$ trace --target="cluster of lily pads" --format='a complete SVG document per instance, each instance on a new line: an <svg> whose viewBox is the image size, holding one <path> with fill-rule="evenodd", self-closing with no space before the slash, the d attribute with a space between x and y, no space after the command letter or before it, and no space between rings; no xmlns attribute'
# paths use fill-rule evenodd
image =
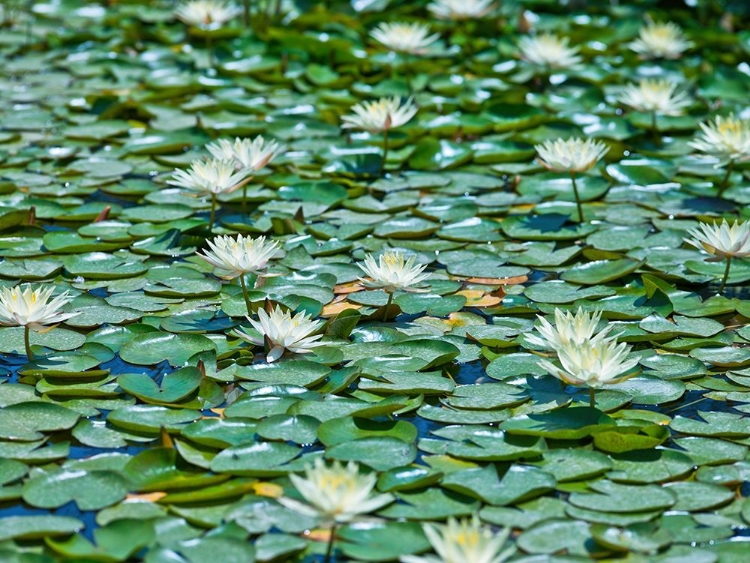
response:
<svg viewBox="0 0 750 563"><path fill-rule="evenodd" d="M568 4L475 0L310 2L198 0L101 5L63 0L4 10L0 160L0 481L0 561L14 563L90 562L203 563L268 561L547 562L591 560L737 562L746 560L749 514L750 304L744 285L750 278L750 182L749 31L742 5L713 3L664 11L655 2Z"/></svg>

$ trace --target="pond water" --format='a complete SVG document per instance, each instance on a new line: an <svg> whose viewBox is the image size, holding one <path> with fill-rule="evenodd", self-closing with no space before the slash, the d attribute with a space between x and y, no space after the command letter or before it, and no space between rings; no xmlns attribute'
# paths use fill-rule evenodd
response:
<svg viewBox="0 0 750 563"><path fill-rule="evenodd" d="M174 3L168 0L98 3L58 0L2 5L0 145L0 288L51 288L67 302L31 329L28 350L16 316L19 299L37 311L42 297L0 296L0 563L106 562L186 563L442 561L424 528L476 515L464 537L438 527L463 561L743 563L750 559L750 423L750 235L745 226L750 198L750 12L742 2L629 2L314 0ZM373 493L392 496L376 509L355 498L356 517L336 525L298 502L312 502L295 480L322 458L328 467L352 461ZM209 262L220 236L267 237L279 246L239 278ZM489 536L507 533L506 550L466 540L481 525ZM314 488L322 496L351 477L333 476ZM308 316L266 327L285 312ZM541 318L562 331L555 343ZM242 252L229 241L229 263Z"/></svg>

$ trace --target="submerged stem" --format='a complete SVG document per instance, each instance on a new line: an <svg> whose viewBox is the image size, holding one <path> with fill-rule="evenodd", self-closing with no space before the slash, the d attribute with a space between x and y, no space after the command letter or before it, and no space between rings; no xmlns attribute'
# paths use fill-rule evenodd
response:
<svg viewBox="0 0 750 563"><path fill-rule="evenodd" d="M213 47L212 39L210 31L206 31L205 40L207 52L208 60L209 67L213 69L215 65Z"/></svg>
<svg viewBox="0 0 750 563"><path fill-rule="evenodd" d="M335 524L331 526L330 535L326 552L324 563L330 563L333 552L333 548L335 539L336 530L336 526Z"/></svg>
<svg viewBox="0 0 750 563"><path fill-rule="evenodd" d="M250 0L243 0L243 23L246 28L250 27L251 17L250 4Z"/></svg>
<svg viewBox="0 0 750 563"><path fill-rule="evenodd" d="M211 203L211 207L209 221L209 230L212 230L214 225L216 212L217 202L217 198L216 194L212 193L211 197L212 199Z"/></svg>
<svg viewBox="0 0 750 563"><path fill-rule="evenodd" d="M721 197L728 186L729 185L729 181L735 165L735 160L731 159L728 164L726 172L722 182L719 187L718 196Z"/></svg>
<svg viewBox="0 0 750 563"><path fill-rule="evenodd" d="M382 319L383 321L387 321L388 319L389 310L393 300L394 295L393 292L389 292L388 295L388 300L383 310Z"/></svg>
<svg viewBox="0 0 750 563"><path fill-rule="evenodd" d="M662 146L662 140L658 126L658 116L656 111L651 111L651 134L653 142L655 146Z"/></svg>
<svg viewBox="0 0 750 563"><path fill-rule="evenodd" d="M387 127L383 132L383 154L379 174L382 177L385 173L385 169L388 152L389 146L389 137L388 139L389 130Z"/></svg>
<svg viewBox="0 0 750 563"><path fill-rule="evenodd" d="M30 327L26 324L24 327L24 341L27 358L29 362L34 361L34 355L31 349L30 340Z"/></svg>
<svg viewBox="0 0 750 563"><path fill-rule="evenodd" d="M726 260L726 265L722 281L719 290L719 294L723 293L723 291L727 283L730 271L731 263L731 257L728 256Z"/></svg>
<svg viewBox="0 0 750 563"><path fill-rule="evenodd" d="M576 179L575 172L572 172L571 175L572 184L575 197L579 219L579 222L583 222L584 219L581 202L578 190Z"/></svg>
<svg viewBox="0 0 750 563"><path fill-rule="evenodd" d="M240 281L241 287L247 310L247 314L250 315L252 314L250 301L244 273L240 277Z"/></svg>

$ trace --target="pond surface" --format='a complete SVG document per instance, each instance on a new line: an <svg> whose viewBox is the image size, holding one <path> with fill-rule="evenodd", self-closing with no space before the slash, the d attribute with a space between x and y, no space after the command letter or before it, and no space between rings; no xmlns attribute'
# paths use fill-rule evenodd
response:
<svg viewBox="0 0 750 563"><path fill-rule="evenodd" d="M476 514L494 534L510 528L508 560L530 563L588 561L743 563L749 560L750 394L750 262L737 255L722 288L725 265L688 240L698 224L750 219L750 66L750 12L742 2L701 3L695 8L673 2L499 2L462 21L419 2L385 0L252 2L247 27L241 5L229 22L191 27L176 17L172 1L92 3L63 0L4 6L0 58L0 287L51 285L71 298L64 311L78 314L50 330L31 333L32 362L25 351L22 327L0 326L0 563L105 562L224 563L325 561L330 526L278 503L279 497L302 498L290 479L318 459L356 462L394 502L337 528L331 561L385 561L434 552L421 526ZM537 362L558 357L535 344L541 317L580 310L597 313L637 363L623 382L598 388L593 409L587 386L566 385ZM272 159L216 197L169 183L174 174L209 156L208 143L260 136L280 144ZM245 315L277 306L318 319L322 345L267 365L268 348L236 337L238 328L257 336ZM247 275L248 292L198 255L216 235L241 235L279 241L266 278ZM426 279L389 293L363 282L362 261L391 249L425 266ZM572 137L601 142L603 152L571 176L536 147ZM737 119L740 156L727 159L694 147L702 125L718 117ZM396 54L370 34L385 21L423 24L428 38L413 54ZM389 112L385 133L365 124L343 129L354 105L387 97L409 115L403 123ZM654 112L626 97L627 86L664 80L668 101ZM653 24L671 21L681 28L661 41L678 50L651 57L637 41ZM550 64L536 64L523 42L549 34L570 40L546 49Z"/></svg>

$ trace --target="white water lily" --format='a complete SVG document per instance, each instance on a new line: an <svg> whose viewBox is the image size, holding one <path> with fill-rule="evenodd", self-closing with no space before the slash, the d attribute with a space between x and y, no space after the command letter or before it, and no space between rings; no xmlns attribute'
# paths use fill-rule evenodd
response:
<svg viewBox="0 0 750 563"><path fill-rule="evenodd" d="M425 53L432 44L439 39L439 34L429 35L430 31L429 26L419 23L382 23L369 33L371 37L386 47L394 51L404 53L417 55Z"/></svg>
<svg viewBox="0 0 750 563"><path fill-rule="evenodd" d="M750 120L737 119L732 113L727 117L717 116L712 123L701 123L700 127L702 131L698 138L688 144L693 148L701 152L731 160L740 161L750 159Z"/></svg>
<svg viewBox="0 0 750 563"><path fill-rule="evenodd" d="M594 337L596 330L601 318L601 312L590 313L579 307L578 311L574 314L569 311L564 311L556 308L554 315L555 321L554 325L540 315L538 319L541 325L536 328L543 338L533 335L526 336L526 340L532 345L540 348L557 350L570 344L580 345L595 338L605 339L612 328L611 325L606 327Z"/></svg>
<svg viewBox="0 0 750 563"><path fill-rule="evenodd" d="M576 47L569 47L569 39L565 37L561 38L552 34L543 34L538 36L525 36L519 40L518 45L523 60L533 64L553 69L561 69L573 67L581 62L582 58L577 55L579 49Z"/></svg>
<svg viewBox="0 0 750 563"><path fill-rule="evenodd" d="M189 170L175 170L172 178L166 183L193 191L215 195L232 192L240 187L244 181L249 178L250 171L246 169L236 170L234 161L230 160L207 159L194 161Z"/></svg>
<svg viewBox="0 0 750 563"><path fill-rule="evenodd" d="M317 458L314 463L305 468L305 478L290 473L290 480L308 504L286 497L278 499L281 504L303 515L324 518L332 524L346 523L350 522L359 515L371 513L392 502L395 498L389 494L372 494L378 477L375 473L361 474L357 463L350 462L344 466L338 461L334 461L329 467L321 458Z"/></svg>
<svg viewBox="0 0 750 563"><path fill-rule="evenodd" d="M407 260L401 251L388 250L383 252L377 262L372 254L366 256L364 264L358 264L369 279L359 278L367 288L380 288L389 293L399 290L410 292L418 292L422 290L416 286L428 278L430 274L423 274L426 265L415 264L416 256L410 256Z"/></svg>
<svg viewBox="0 0 750 563"><path fill-rule="evenodd" d="M235 167L239 169L249 169L253 171L260 170L285 151L286 147L273 140L266 140L263 136L259 136L254 139L245 139L237 138L233 141L226 139L221 139L214 143L207 145L206 148L216 160L231 160L235 162Z"/></svg>
<svg viewBox="0 0 750 563"><path fill-rule="evenodd" d="M589 170L606 154L609 149L603 142L590 139L572 138L568 139L559 139L552 141L547 141L534 147L538 152L540 164L551 170L561 172L583 172Z"/></svg>
<svg viewBox="0 0 750 563"><path fill-rule="evenodd" d="M719 290L720 295L729 279L732 258L750 258L750 222L739 223L736 219L731 225L724 219L720 225L700 223L698 228L690 229L689 233L693 238L684 240L688 243L713 255L705 261L714 262L726 260L726 265Z"/></svg>
<svg viewBox="0 0 750 563"><path fill-rule="evenodd" d="M423 529L426 536L434 550L439 557L429 556L402 556L399 560L403 563L502 563L514 554L515 550L513 546L503 549L510 534L510 529L506 528L496 534L488 527L482 526L476 514L471 519L467 518L459 521L450 517L446 525L424 524Z"/></svg>
<svg viewBox="0 0 750 563"><path fill-rule="evenodd" d="M677 92L677 84L665 80L653 79L644 79L638 85L630 84L625 87L618 98L620 102L638 111L664 115L679 115L692 103L688 95L683 91Z"/></svg>
<svg viewBox="0 0 750 563"><path fill-rule="evenodd" d="M436 0L427 6L433 15L441 19L459 20L481 18L488 14L494 9L496 5L494 0Z"/></svg>
<svg viewBox="0 0 750 563"><path fill-rule="evenodd" d="M382 98L376 101L364 102L351 106L352 115L342 116L343 128L355 128L374 133L397 128L405 124L412 119L418 111L411 98L402 103L400 98L395 96L390 98Z"/></svg>
<svg viewBox="0 0 750 563"><path fill-rule="evenodd" d="M240 12L239 8L223 0L190 0L179 5L175 11L175 16L185 24L196 27L203 27L220 26L237 16Z"/></svg>
<svg viewBox="0 0 750 563"><path fill-rule="evenodd" d="M285 351L302 354L311 352L314 348L325 344L317 341L324 335L311 335L325 323L321 320L313 321L311 315L300 312L293 316L291 312L283 310L277 305L270 315L262 308L258 310L258 321L248 317L249 322L261 334L260 339L254 336L238 330L232 332L237 336L253 344L262 345L266 342L271 346L266 359L270 363L279 359Z"/></svg>
<svg viewBox="0 0 750 563"><path fill-rule="evenodd" d="M44 326L57 324L76 316L79 312L67 313L62 313L61 309L73 299L68 293L64 292L50 300L55 288L54 286L33 288L27 284L23 290L18 286L11 288L4 287L0 292L0 325L7 326L23 326L35 330L41 330Z"/></svg>
<svg viewBox="0 0 750 563"><path fill-rule="evenodd" d="M700 223L698 227L688 231L693 239L685 239L688 243L715 256L706 260L710 262L734 258L745 258L750 257L750 222L744 222L734 221L731 225L724 219L720 225L714 224Z"/></svg>
<svg viewBox="0 0 750 563"><path fill-rule="evenodd" d="M649 22L639 30L639 38L630 43L629 46L633 51L641 55L645 58L657 58L674 59L679 58L682 53L694 45L693 43L685 39L679 26L671 22L665 23L661 23Z"/></svg>
<svg viewBox="0 0 750 563"><path fill-rule="evenodd" d="M235 238L228 236L219 236L207 242L211 250L207 250L197 255L216 268L225 272L221 277L229 280L248 273L258 274L265 268L268 262L279 250L279 245L278 241L268 240L263 236L256 238L240 235Z"/></svg>
<svg viewBox="0 0 750 563"><path fill-rule="evenodd" d="M556 347L558 358L562 367L558 366L547 360L541 360L537 363L551 375L569 384L577 386L587 386L593 389L604 386L618 383L634 375L633 369L638 363L638 358L628 359L631 348L624 343L618 343L615 337L606 338L597 337L581 343L570 341L566 344Z"/></svg>

